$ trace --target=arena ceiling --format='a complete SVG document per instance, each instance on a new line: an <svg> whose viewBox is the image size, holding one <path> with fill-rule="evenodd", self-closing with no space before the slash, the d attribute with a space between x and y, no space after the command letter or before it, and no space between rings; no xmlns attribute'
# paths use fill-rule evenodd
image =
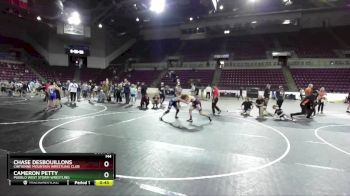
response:
<svg viewBox="0 0 350 196"><path fill-rule="evenodd" d="M266 12L272 12L290 10L305 10L317 8L342 8L350 6L350 2L347 0L218 0L217 9L214 8L212 0L166 0L166 6L164 12L159 14L155 14L149 10L151 0L77 0L66 0L65 3L71 2L78 4L86 9L90 7L92 19L91 20L91 24L103 23L105 27L106 25L119 31L135 30L147 26L172 25L185 23L190 21L190 19L194 21L203 19L214 16L223 15L229 15L250 14Z"/></svg>
<svg viewBox="0 0 350 196"><path fill-rule="evenodd" d="M350 8L350 4L349 0L217 0L216 10L213 4L213 0L166 0L166 5L163 13L155 13L149 10L151 0L61 0L64 8L64 13L68 13L72 10L77 10L82 16L82 22L92 26L100 24L117 34L129 33L136 35L140 28L154 26L159 26L181 24L193 21L204 20L209 17L217 18L219 16L232 16L244 14L252 14L270 12L276 12L290 10L305 10L317 8L331 9L338 8ZM58 0L29 0L30 5L37 5L42 4L41 10L51 13L55 6L51 6L51 4L57 5ZM57 20L65 20L64 16L58 17L48 17L51 23ZM7 0L1 2L7 2Z"/></svg>

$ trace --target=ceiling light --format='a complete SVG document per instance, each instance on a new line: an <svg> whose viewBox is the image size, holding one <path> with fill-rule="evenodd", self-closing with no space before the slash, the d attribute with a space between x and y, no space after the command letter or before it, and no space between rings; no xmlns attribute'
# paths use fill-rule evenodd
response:
<svg viewBox="0 0 350 196"><path fill-rule="evenodd" d="M287 19L288 20L284 20L282 24L291 24L291 20Z"/></svg>
<svg viewBox="0 0 350 196"><path fill-rule="evenodd" d="M254 3L259 0L249 0L249 2Z"/></svg>
<svg viewBox="0 0 350 196"><path fill-rule="evenodd" d="M140 20L137 16L136 21L137 22L141 21Z"/></svg>
<svg viewBox="0 0 350 196"><path fill-rule="evenodd" d="M39 22L40 21L42 20L40 16L36 16L38 17L36 18Z"/></svg>
<svg viewBox="0 0 350 196"><path fill-rule="evenodd" d="M225 29L224 34L230 34L230 30L226 30Z"/></svg>
<svg viewBox="0 0 350 196"><path fill-rule="evenodd" d="M219 9L222 10L224 9L224 6L222 5L220 5Z"/></svg>
<svg viewBox="0 0 350 196"><path fill-rule="evenodd" d="M79 25L81 23L80 14L78 12L74 11L75 12L72 12L70 17L68 19L68 24L77 25Z"/></svg>
<svg viewBox="0 0 350 196"><path fill-rule="evenodd" d="M257 21L253 21L250 23L255 24L257 23Z"/></svg>
<svg viewBox="0 0 350 196"><path fill-rule="evenodd" d="M284 5L288 6L293 4L292 0L283 0Z"/></svg>
<svg viewBox="0 0 350 196"><path fill-rule="evenodd" d="M104 27L103 26L101 23L97 26L100 28Z"/></svg>
<svg viewBox="0 0 350 196"><path fill-rule="evenodd" d="M189 20L192 21L193 21L193 17L190 17Z"/></svg>
<svg viewBox="0 0 350 196"><path fill-rule="evenodd" d="M151 0L150 10L156 13L160 13L164 11L165 7L165 0Z"/></svg>
<svg viewBox="0 0 350 196"><path fill-rule="evenodd" d="M199 27L197 27L196 30L199 31Z"/></svg>

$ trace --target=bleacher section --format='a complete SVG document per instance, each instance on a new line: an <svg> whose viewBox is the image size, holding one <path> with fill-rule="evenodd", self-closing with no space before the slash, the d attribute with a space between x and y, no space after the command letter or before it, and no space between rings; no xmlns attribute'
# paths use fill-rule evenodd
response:
<svg viewBox="0 0 350 196"><path fill-rule="evenodd" d="M35 74L30 71L30 69L23 64L16 64L10 63L0 62L0 80L5 80L14 81L12 80L19 81L27 81L31 80L36 79L36 78Z"/></svg>
<svg viewBox="0 0 350 196"><path fill-rule="evenodd" d="M342 48L337 43L336 39L328 32L324 29L319 29L315 30L314 29L310 30L302 30L301 32L281 33L274 36L279 40L282 50L294 50L298 56L298 57L303 58L335 58L337 57L333 50L334 49L338 49Z"/></svg>
<svg viewBox="0 0 350 196"><path fill-rule="evenodd" d="M174 55L174 54L179 47L180 41L177 39L166 39L164 40L155 40L143 41L139 41L135 44L129 49L118 57L113 63L124 63L130 58L138 59L141 62L158 62L163 61L166 57L168 55Z"/></svg>
<svg viewBox="0 0 350 196"><path fill-rule="evenodd" d="M261 34L238 36L229 36L217 38L190 40L169 39L161 40L139 41L132 47L114 61L116 63L124 63L129 58L134 58L139 60L136 62L156 62L165 61L166 56L180 56L184 62L207 61L215 54L230 54L231 58L235 60L267 59L266 51L293 51L301 58L336 58L338 57L334 50L337 49L348 49L339 43L332 33L327 29L319 28L317 29L304 29L298 32L281 33ZM348 37L349 27L343 27L341 28L335 28L334 32L350 46L350 41ZM276 40L280 46L276 45L273 40Z"/></svg>
<svg viewBox="0 0 350 196"><path fill-rule="evenodd" d="M128 81L134 84L135 84L138 82L145 82L145 84L150 85L155 81L161 72L162 71L150 70L136 70L129 72L125 73L120 76L120 81L124 80L125 78L129 80Z"/></svg>
<svg viewBox="0 0 350 196"><path fill-rule="evenodd" d="M24 50L30 55L34 57L41 58L43 57L29 44L21 40L14 38L4 36L0 35L0 45L6 45L10 46L9 50L23 49Z"/></svg>
<svg viewBox="0 0 350 196"><path fill-rule="evenodd" d="M181 82L181 86L184 88L189 88L192 80L195 80L195 84L199 85L200 86L207 86L208 84L212 84L214 74L215 70L176 70L175 73L179 78ZM176 84L169 75L165 75L162 79L161 81L166 85L172 86L172 88Z"/></svg>
<svg viewBox="0 0 350 196"><path fill-rule="evenodd" d="M80 81L85 82L89 81L90 80L96 81L103 71L102 69L89 68L85 68L80 70L81 71L80 76ZM102 78L101 81L103 80Z"/></svg>
<svg viewBox="0 0 350 196"><path fill-rule="evenodd" d="M266 84L271 84L272 89L277 89L279 85L283 85L287 89L287 85L281 69L236 69L232 70L222 70L219 85L223 89L239 89L242 87L246 88L249 87L256 87L261 89L265 89Z"/></svg>
<svg viewBox="0 0 350 196"><path fill-rule="evenodd" d="M44 66L32 66L42 77L48 80L65 81L69 80L73 80L75 71L75 68L70 67L56 66L46 66L42 65Z"/></svg>
<svg viewBox="0 0 350 196"><path fill-rule="evenodd" d="M308 84L312 83L317 90L321 87L325 87L326 91L331 92L350 92L350 69L291 69L292 74L298 88L303 88L307 87Z"/></svg>

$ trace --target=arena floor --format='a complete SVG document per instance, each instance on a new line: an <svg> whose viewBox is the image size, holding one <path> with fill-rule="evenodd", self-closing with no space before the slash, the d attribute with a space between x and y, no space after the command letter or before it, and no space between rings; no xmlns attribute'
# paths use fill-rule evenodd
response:
<svg viewBox="0 0 350 196"><path fill-rule="evenodd" d="M242 118L239 114L241 101L231 98L223 98L218 104L223 110L222 114L213 118L213 123L195 113L193 124L186 122L188 118L187 105L182 105L178 120L174 120L174 110L164 118L165 122L158 121L164 110L153 110L141 111L136 108L120 104L91 104L87 102L79 102L76 107L65 106L56 112L42 112L46 105L38 98L28 99L0 97L0 164L1 168L0 185L1 195L109 195L312 195L345 195L350 194L350 115L345 113L346 105L329 103L325 105L325 114L316 116L313 120L297 117L297 122L276 120L271 117L262 121L256 119L257 109L252 113L253 117ZM46 186L16 187L9 187L6 178L6 156L7 152L115 152L117 156L117 179L114 187L50 187ZM286 100L283 107L286 113L299 112L299 101L290 101ZM205 111L210 113L210 102L203 101ZM271 113L273 108L269 107Z"/></svg>

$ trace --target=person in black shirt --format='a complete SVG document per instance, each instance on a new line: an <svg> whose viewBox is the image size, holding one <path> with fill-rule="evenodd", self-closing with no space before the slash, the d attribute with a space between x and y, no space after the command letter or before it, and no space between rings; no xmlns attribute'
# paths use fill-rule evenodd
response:
<svg viewBox="0 0 350 196"><path fill-rule="evenodd" d="M127 104L129 104L130 100L130 84L127 79L124 79L123 87L124 87L123 91L125 95L126 103Z"/></svg>
<svg viewBox="0 0 350 196"><path fill-rule="evenodd" d="M279 86L279 88L276 92L276 97L277 101L276 103L279 108L281 108L284 101L284 91L283 86Z"/></svg>
<svg viewBox="0 0 350 196"><path fill-rule="evenodd" d="M142 103L145 103L145 101L142 101L142 100L146 100L149 99L147 95L147 87L143 81L141 84L141 90L140 88L141 96L141 107L142 107ZM148 104L147 105L148 107Z"/></svg>
<svg viewBox="0 0 350 196"><path fill-rule="evenodd" d="M306 115L306 118L310 118L314 110L313 108L314 106L314 101L317 96L314 93L310 95L305 97L300 104L301 110L303 111L296 113L294 113L290 114L291 119L294 120L293 117L299 115Z"/></svg>
<svg viewBox="0 0 350 196"><path fill-rule="evenodd" d="M161 82L161 84L159 88L158 87L160 99L160 104L162 105L165 99L166 91L165 93L166 89L164 85L164 82Z"/></svg>
<svg viewBox="0 0 350 196"><path fill-rule="evenodd" d="M241 114L242 115L246 116L250 116L250 113L253 108L253 103L254 102L250 101L249 97L246 97L246 99L242 104L241 106L243 106L243 110Z"/></svg>
<svg viewBox="0 0 350 196"><path fill-rule="evenodd" d="M243 100L243 88L241 87L239 91L238 101L241 97Z"/></svg>
<svg viewBox="0 0 350 196"><path fill-rule="evenodd" d="M117 103L121 103L122 101L122 84L119 84L115 83L114 86L115 84L115 89L114 94L115 92L114 96L116 104Z"/></svg>

